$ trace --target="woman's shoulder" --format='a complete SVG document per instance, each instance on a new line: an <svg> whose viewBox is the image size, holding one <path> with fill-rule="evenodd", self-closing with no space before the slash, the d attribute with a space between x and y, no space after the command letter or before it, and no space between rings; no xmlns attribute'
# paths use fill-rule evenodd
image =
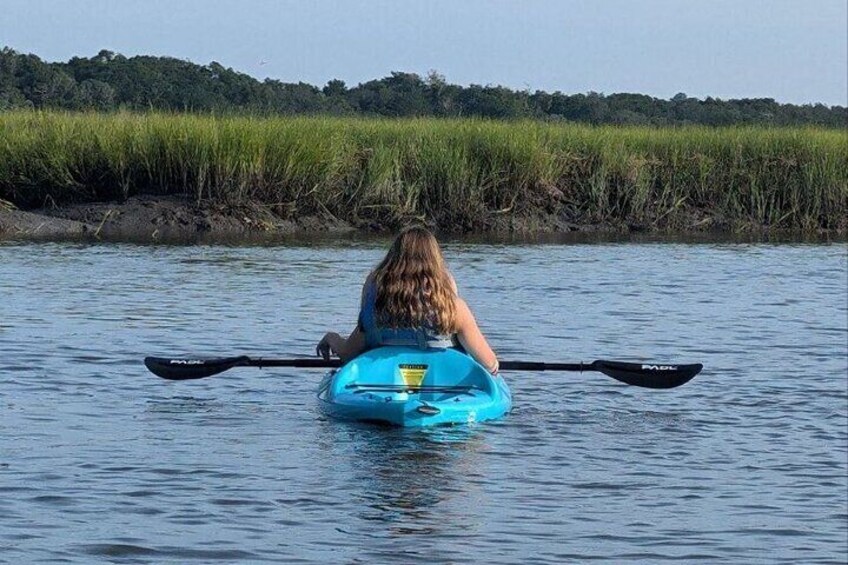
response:
<svg viewBox="0 0 848 565"><path fill-rule="evenodd" d="M466 301L457 294L454 299L457 324L460 327L464 326L468 319L473 316L469 307Z"/></svg>
<svg viewBox="0 0 848 565"><path fill-rule="evenodd" d="M363 289L367 289L367 288L376 286L376 275L374 271L370 271L367 275L363 284Z"/></svg>
<svg viewBox="0 0 848 565"><path fill-rule="evenodd" d="M362 287L361 295L361 299L364 301L367 295L372 292L376 289L375 274L372 270L366 277Z"/></svg>
<svg viewBox="0 0 848 565"><path fill-rule="evenodd" d="M448 271L448 277L450 281L452 290L453 290L454 294L459 295L458 288L456 281L452 274Z"/></svg>

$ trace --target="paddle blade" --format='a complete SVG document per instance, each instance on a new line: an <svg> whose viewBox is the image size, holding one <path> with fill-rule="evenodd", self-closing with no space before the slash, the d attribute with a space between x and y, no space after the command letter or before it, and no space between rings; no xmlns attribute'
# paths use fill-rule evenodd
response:
<svg viewBox="0 0 848 565"><path fill-rule="evenodd" d="M598 360L591 363L591 368L601 372L621 382L631 385L655 389L667 389L677 387L689 381L703 369L702 364L675 365L665 365L629 363Z"/></svg>
<svg viewBox="0 0 848 565"><path fill-rule="evenodd" d="M210 359L175 359L169 358L147 357L143 360L146 366L152 373L162 378L170 380L186 380L203 378L217 374L236 366L249 365L250 359L246 356L228 358Z"/></svg>

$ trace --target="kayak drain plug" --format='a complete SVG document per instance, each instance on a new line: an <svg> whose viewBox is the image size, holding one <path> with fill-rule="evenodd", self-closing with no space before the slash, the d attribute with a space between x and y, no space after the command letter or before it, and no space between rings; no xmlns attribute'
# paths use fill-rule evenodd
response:
<svg viewBox="0 0 848 565"><path fill-rule="evenodd" d="M417 407L417 411L425 415L435 415L440 414L441 410L435 406L429 405L422 405Z"/></svg>

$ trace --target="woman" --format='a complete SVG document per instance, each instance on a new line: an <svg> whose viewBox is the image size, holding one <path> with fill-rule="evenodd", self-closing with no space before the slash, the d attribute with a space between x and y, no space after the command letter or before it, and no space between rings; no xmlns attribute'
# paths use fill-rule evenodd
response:
<svg viewBox="0 0 848 565"><path fill-rule="evenodd" d="M317 354L327 360L336 353L344 362L369 349L383 345L400 345L420 347L451 347L455 340L470 355L493 374L498 374L498 360L480 330L473 315L465 301L458 296L456 284L447 269L438 244L432 233L421 227L412 227L404 230L397 236L385 258L368 276L362 289L360 315L357 326L347 339L334 332L327 333L316 347Z"/></svg>

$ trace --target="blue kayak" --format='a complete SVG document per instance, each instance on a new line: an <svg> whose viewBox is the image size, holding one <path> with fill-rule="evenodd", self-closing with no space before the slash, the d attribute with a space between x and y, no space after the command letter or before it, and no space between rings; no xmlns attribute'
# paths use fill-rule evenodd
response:
<svg viewBox="0 0 848 565"><path fill-rule="evenodd" d="M424 350L407 347L388 346L367 351L324 377L319 388L318 397L321 408L327 415L338 419L384 423L406 427L419 427L443 424L463 424L494 419L504 416L511 408L511 393L503 377L492 375L468 355L453 349L436 349Z"/></svg>

